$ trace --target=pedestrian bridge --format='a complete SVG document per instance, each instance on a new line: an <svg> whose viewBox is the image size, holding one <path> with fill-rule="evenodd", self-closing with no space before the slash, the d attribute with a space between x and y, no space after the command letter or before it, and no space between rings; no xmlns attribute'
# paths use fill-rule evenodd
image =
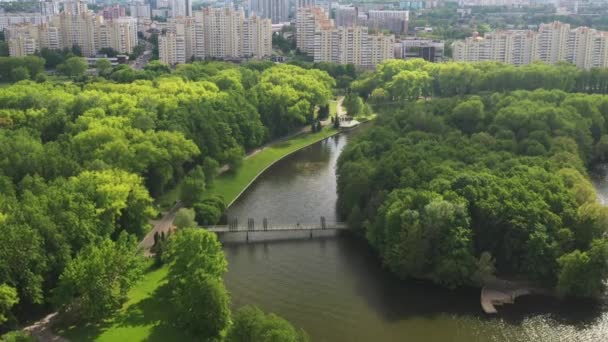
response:
<svg viewBox="0 0 608 342"><path fill-rule="evenodd" d="M224 243L230 243L281 240L308 239L336 236L342 231L347 230L349 226L344 222L328 222L322 216L318 223L302 223L298 222L292 223L271 223L266 219L262 220L261 224L257 225L253 219L249 219L245 225L239 224L237 220L232 220L226 225L216 225L204 227L208 230L217 234L220 241Z"/></svg>

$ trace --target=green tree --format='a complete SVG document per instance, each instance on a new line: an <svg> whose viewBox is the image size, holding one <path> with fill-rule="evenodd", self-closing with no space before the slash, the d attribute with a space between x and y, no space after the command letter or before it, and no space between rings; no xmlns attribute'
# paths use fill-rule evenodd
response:
<svg viewBox="0 0 608 342"><path fill-rule="evenodd" d="M202 166L205 176L207 183L212 184L214 179L217 175L219 168L219 164L216 160L208 156L204 158Z"/></svg>
<svg viewBox="0 0 608 342"><path fill-rule="evenodd" d="M28 69L22 66L16 68L11 71L11 78L13 82L17 82L23 80L30 79L30 75Z"/></svg>
<svg viewBox="0 0 608 342"><path fill-rule="evenodd" d="M233 324L226 338L227 342L250 342L254 341L267 342L283 341L296 342L303 342L308 341L308 337L302 330L298 330L292 326L289 322L273 314L264 314L259 308L252 306L246 306L239 309L236 313L233 319Z"/></svg>
<svg viewBox="0 0 608 342"><path fill-rule="evenodd" d="M133 284L143 276L144 262L143 256L137 246L137 239L123 232L115 243L108 239L102 241L99 245L90 245L86 247L69 263L60 277L58 286L55 291L55 303L61 312L79 320L96 321L108 317L122 306L126 300L128 291Z"/></svg>
<svg viewBox="0 0 608 342"><path fill-rule="evenodd" d="M104 77L108 75L109 75L110 72L112 68L112 64L111 63L108 59L103 58L98 60L97 60L95 64L95 67L99 75Z"/></svg>
<svg viewBox="0 0 608 342"><path fill-rule="evenodd" d="M6 322L9 318L11 314L10 312L11 308L19 302L18 295L16 289L6 284L0 284L0 326Z"/></svg>
<svg viewBox="0 0 608 342"><path fill-rule="evenodd" d="M362 111L364 104L360 97L356 95L350 94L345 97L343 104L347 112L350 116L354 116L358 115Z"/></svg>
<svg viewBox="0 0 608 342"><path fill-rule="evenodd" d="M57 67L59 72L66 76L74 78L78 78L84 76L85 73L88 67L84 59L80 57L71 57Z"/></svg>
<svg viewBox="0 0 608 342"><path fill-rule="evenodd" d="M206 340L210 340L220 337L228 327L230 323L229 296L224 286L222 278L227 269L227 263L220 244L214 233L202 229L184 228L171 236L165 257L169 264L168 285L171 290L171 300L177 317L176 324L183 326Z"/></svg>
<svg viewBox="0 0 608 342"><path fill-rule="evenodd" d="M188 176L185 178L181 187L181 193L180 197L186 206L191 206L196 203L202 200L206 187L205 178L205 174L202 167L198 166L189 172Z"/></svg>
<svg viewBox="0 0 608 342"><path fill-rule="evenodd" d="M185 208L181 208L176 214L173 224L179 229L188 228L196 228L197 224L195 220L195 212L193 209Z"/></svg>
<svg viewBox="0 0 608 342"><path fill-rule="evenodd" d="M170 285L172 288L172 306L176 314L175 321L177 325L182 326L204 340L213 340L218 338L224 334L230 323L230 298L221 278L216 277L202 273L196 272L193 274L184 276L178 284Z"/></svg>

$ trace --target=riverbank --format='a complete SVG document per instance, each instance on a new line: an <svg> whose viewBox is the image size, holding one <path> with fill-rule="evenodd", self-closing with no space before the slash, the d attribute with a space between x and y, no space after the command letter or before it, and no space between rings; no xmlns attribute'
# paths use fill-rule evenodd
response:
<svg viewBox="0 0 608 342"><path fill-rule="evenodd" d="M187 335L181 330L173 327L170 323L172 318L166 308L171 306L163 293L163 286L166 282L167 267L163 267L159 269L150 269L141 281L129 291L128 300L120 311L112 318L101 324L82 326L63 327L58 333L73 341L115 341L119 340L138 341L146 340L153 341L188 341L196 339ZM220 175L209 190L210 193L223 196L227 203L231 203L237 199L266 169L295 152L334 135L340 132L328 126L319 132L313 133L302 133L264 147L244 160L242 166L235 172L226 172Z"/></svg>

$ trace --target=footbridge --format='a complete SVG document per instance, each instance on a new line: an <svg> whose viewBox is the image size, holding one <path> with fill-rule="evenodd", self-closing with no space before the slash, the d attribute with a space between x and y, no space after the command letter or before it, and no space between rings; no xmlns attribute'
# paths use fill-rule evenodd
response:
<svg viewBox="0 0 608 342"><path fill-rule="evenodd" d="M204 227L208 230L217 234L221 242L249 242L279 240L309 239L334 236L338 235L341 231L348 229L348 225L344 222L336 222L326 221L325 217L321 217L319 222L272 223L266 218L257 224L254 219L248 219L245 224L239 223L237 219L230 220L227 225L217 225Z"/></svg>

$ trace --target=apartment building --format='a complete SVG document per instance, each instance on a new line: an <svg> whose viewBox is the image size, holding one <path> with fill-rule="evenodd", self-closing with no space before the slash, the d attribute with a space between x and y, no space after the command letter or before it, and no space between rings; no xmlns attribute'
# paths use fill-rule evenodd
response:
<svg viewBox="0 0 608 342"><path fill-rule="evenodd" d="M351 27L337 27L326 29L318 30L315 34L314 62L331 62L341 64L351 64L366 68L371 68L385 60L393 57L394 36L383 35L379 34L369 34L367 27L359 26Z"/></svg>
<svg viewBox="0 0 608 342"><path fill-rule="evenodd" d="M10 56L23 56L32 54L43 48L56 49L71 48L76 46L81 49L83 56L95 56L98 50L104 48L111 48L121 53L131 53L138 42L137 37L137 23L135 18L129 17L121 17L111 20L104 20L103 16L94 14L87 9L86 5L78 1L64 3L64 11L58 15L51 16L48 23L36 24L27 23L16 25L11 25L6 31Z"/></svg>
<svg viewBox="0 0 608 342"><path fill-rule="evenodd" d="M394 57L394 35L370 34L368 27L356 25L335 25L333 20L329 19L325 11L319 7L307 7L298 9L296 20L296 43L299 50L313 57L315 62L332 62L342 64L351 64L370 69L384 60Z"/></svg>
<svg viewBox="0 0 608 342"><path fill-rule="evenodd" d="M193 59L204 59L209 58L230 60L248 58L262 58L272 55L272 31L271 20L253 16L246 18L242 9L222 8L207 8L194 13L194 17L186 18L175 18L169 21L166 34L159 36L159 56L160 60L170 65L185 63Z"/></svg>
<svg viewBox="0 0 608 342"><path fill-rule="evenodd" d="M407 33L409 18L409 11L395 10L369 10L367 14L367 26L372 29L377 30L388 30L398 34Z"/></svg>
<svg viewBox="0 0 608 342"><path fill-rule="evenodd" d="M329 19L327 12L323 9L319 7L301 7L296 14L296 45L300 52L312 55L315 53L315 31L330 29L335 27L333 20Z"/></svg>
<svg viewBox="0 0 608 342"><path fill-rule="evenodd" d="M581 68L587 69L595 67L608 67L608 53L606 49L608 45L608 33L585 27L571 29L569 24L554 22L547 24L540 24L538 32L527 30L511 30L486 33L483 37L475 36L453 43L453 56L455 61L497 61L515 65L523 65L538 61L553 64L560 62L569 62Z"/></svg>
<svg viewBox="0 0 608 342"><path fill-rule="evenodd" d="M170 7L172 11L172 17L191 17L192 15L192 0L171 0L170 3Z"/></svg>
<svg viewBox="0 0 608 342"><path fill-rule="evenodd" d="M271 19L272 24L284 23L289 21L289 0L251 0L250 10L257 16L262 18Z"/></svg>

